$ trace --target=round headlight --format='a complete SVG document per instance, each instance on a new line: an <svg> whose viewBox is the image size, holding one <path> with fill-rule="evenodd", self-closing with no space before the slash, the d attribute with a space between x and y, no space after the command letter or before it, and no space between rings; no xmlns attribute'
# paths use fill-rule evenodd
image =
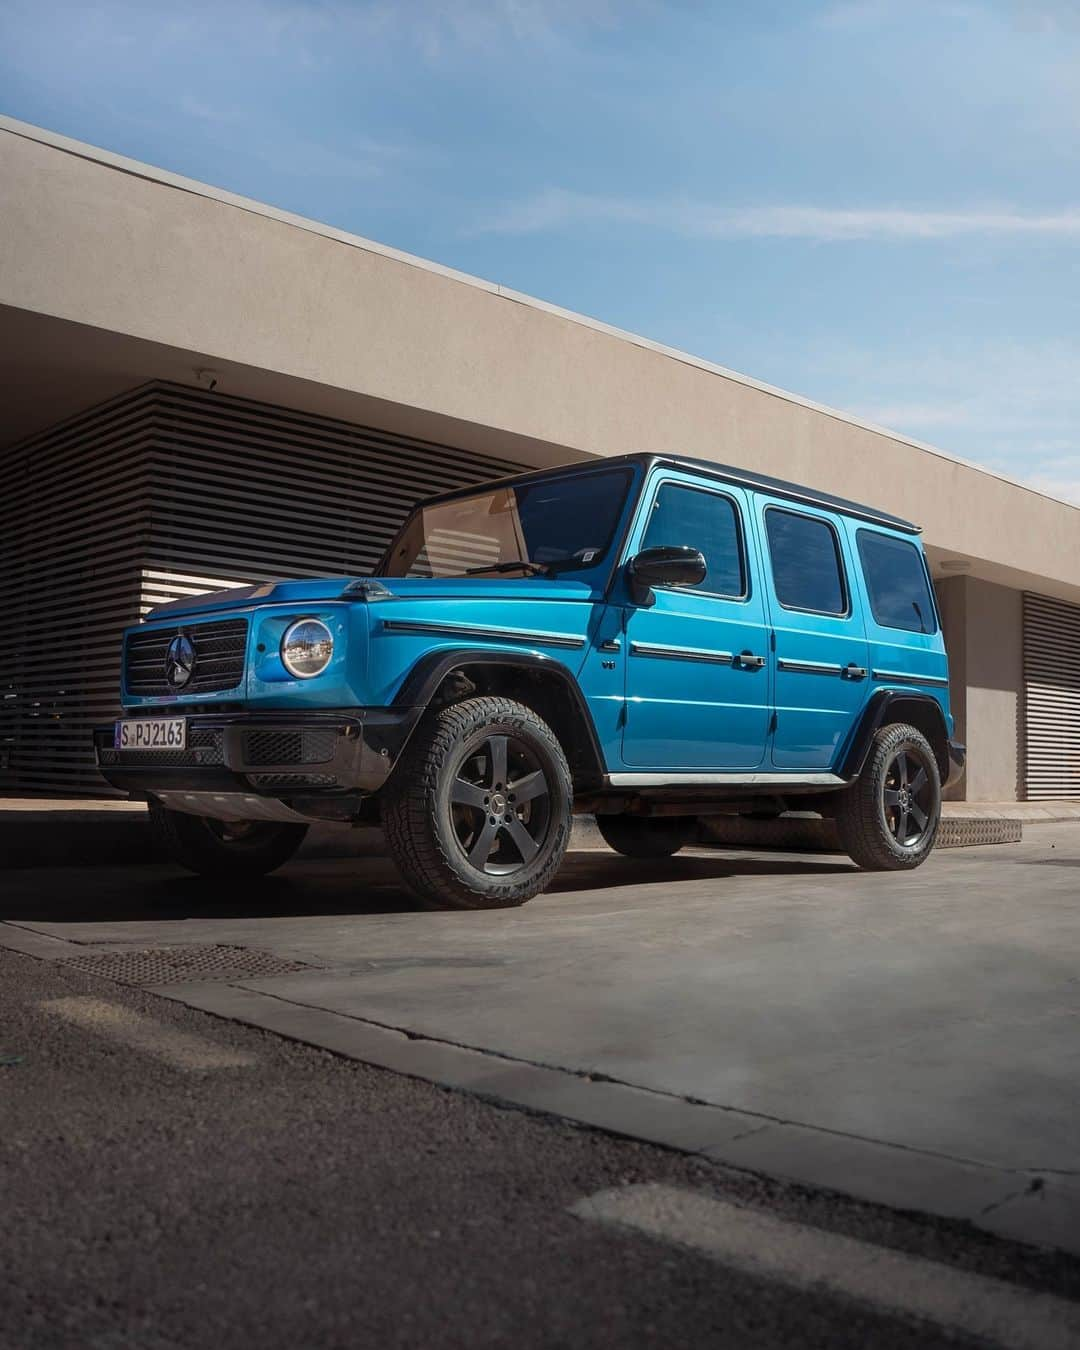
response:
<svg viewBox="0 0 1080 1350"><path fill-rule="evenodd" d="M311 678L323 672L329 664L332 657L334 644L333 637L326 625L315 619L302 619L290 625L283 637L280 650L282 662L290 674L299 678Z"/></svg>

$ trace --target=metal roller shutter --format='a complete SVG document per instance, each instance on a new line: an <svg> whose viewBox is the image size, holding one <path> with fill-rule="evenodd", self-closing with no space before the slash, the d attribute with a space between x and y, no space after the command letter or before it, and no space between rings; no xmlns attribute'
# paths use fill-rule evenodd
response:
<svg viewBox="0 0 1080 1350"><path fill-rule="evenodd" d="M0 787L8 790L106 795L89 751L89 728L116 713L121 630L155 605L182 595L286 577L368 573L413 503L428 495L518 470L514 462L215 393L155 382L140 388L0 454L0 606L5 630L0 649Z"/></svg>
<svg viewBox="0 0 1080 1350"><path fill-rule="evenodd" d="M1029 800L1080 797L1080 607L1032 593L1025 593L1023 610L1024 654L1024 735L1026 796Z"/></svg>

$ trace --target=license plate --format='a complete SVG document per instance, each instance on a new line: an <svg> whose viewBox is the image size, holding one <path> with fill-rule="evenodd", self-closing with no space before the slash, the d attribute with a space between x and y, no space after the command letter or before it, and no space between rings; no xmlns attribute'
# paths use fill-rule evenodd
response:
<svg viewBox="0 0 1080 1350"><path fill-rule="evenodd" d="M143 718L116 722L114 734L114 747L119 750L138 751L165 750L182 750L186 748L186 720L182 718L174 719L159 719Z"/></svg>

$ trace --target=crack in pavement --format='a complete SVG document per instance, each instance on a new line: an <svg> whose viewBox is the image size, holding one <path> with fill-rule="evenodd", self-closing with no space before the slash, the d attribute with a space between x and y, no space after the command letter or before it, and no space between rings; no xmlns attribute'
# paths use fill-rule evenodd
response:
<svg viewBox="0 0 1080 1350"><path fill-rule="evenodd" d="M1025 1188L1009 1194L996 1201L992 1202L979 1211L980 1217L984 1216L999 1209L1015 1200L1040 1192L1045 1189L1045 1181L1040 1177L1033 1177Z"/></svg>
<svg viewBox="0 0 1080 1350"><path fill-rule="evenodd" d="M763 1125L744 1132L740 1139L756 1134L768 1126L785 1126L969 1167L991 1174L1023 1176L1028 1170L991 1163L782 1117L741 1107L717 1103L623 1080L601 1073L513 1055L506 1052L398 1026L370 1017L326 1007L318 1003L305 1003L253 984L221 982L217 984L268 997L295 1008L321 1012L398 1035L409 1041L428 1042L470 1052L510 1063L567 1075L584 1081L605 1083L671 1101L762 1121Z"/></svg>

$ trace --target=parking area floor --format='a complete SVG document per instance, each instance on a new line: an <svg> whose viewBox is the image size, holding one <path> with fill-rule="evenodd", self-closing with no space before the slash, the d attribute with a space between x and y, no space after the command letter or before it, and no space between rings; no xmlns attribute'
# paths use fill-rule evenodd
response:
<svg viewBox="0 0 1080 1350"><path fill-rule="evenodd" d="M57 956L191 944L251 949L299 964L292 973L174 981L160 991L185 1003L426 1078L709 1156L732 1166L830 1188L889 1205L966 1219L1012 1237L1080 1249L1080 824L1029 825L1023 844L941 852L912 874L865 874L837 856L692 851L660 864L643 864L597 850L570 854L554 890L519 910L477 913L416 912L381 859L302 861L245 890L184 876L167 867L28 870L4 875L0 943Z"/></svg>

